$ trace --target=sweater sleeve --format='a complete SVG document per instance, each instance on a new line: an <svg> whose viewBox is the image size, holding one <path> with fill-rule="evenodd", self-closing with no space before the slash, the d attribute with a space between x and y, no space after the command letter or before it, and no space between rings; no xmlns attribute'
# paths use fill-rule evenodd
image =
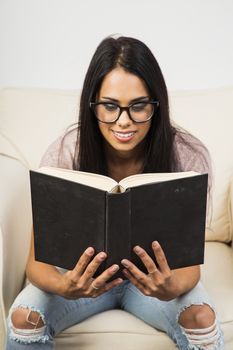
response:
<svg viewBox="0 0 233 350"><path fill-rule="evenodd" d="M208 174L207 205L207 210L206 225L209 226L211 221L212 213L212 197L213 181L213 177L212 164L210 154L208 150L202 142L198 139L190 134L181 132L181 133L177 135L175 141L175 145L178 163L178 167L177 171L195 171L202 174L206 173Z"/></svg>

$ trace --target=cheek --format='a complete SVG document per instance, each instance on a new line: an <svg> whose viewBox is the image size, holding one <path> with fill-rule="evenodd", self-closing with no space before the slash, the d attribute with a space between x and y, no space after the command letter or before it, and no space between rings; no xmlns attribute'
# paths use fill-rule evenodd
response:
<svg viewBox="0 0 233 350"><path fill-rule="evenodd" d="M98 126L101 133L104 131L104 125L100 123L99 122Z"/></svg>
<svg viewBox="0 0 233 350"><path fill-rule="evenodd" d="M103 137L107 134L108 130L108 126L104 124L99 123L98 125L99 127L100 132Z"/></svg>
<svg viewBox="0 0 233 350"><path fill-rule="evenodd" d="M141 130L141 135L147 136L145 135L147 135L149 131L151 126L151 121L149 125L148 124L143 126L143 128Z"/></svg>

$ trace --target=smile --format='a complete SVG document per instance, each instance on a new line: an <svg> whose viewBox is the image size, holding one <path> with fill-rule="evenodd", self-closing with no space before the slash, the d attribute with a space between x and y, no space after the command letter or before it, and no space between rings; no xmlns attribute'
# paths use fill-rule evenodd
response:
<svg viewBox="0 0 233 350"><path fill-rule="evenodd" d="M114 136L119 140L122 141L130 141L128 140L132 139L136 132L119 132L113 131Z"/></svg>
<svg viewBox="0 0 233 350"><path fill-rule="evenodd" d="M134 132L129 132L125 133L121 132L117 132L113 131L114 135L121 138L126 138L131 137L136 133Z"/></svg>

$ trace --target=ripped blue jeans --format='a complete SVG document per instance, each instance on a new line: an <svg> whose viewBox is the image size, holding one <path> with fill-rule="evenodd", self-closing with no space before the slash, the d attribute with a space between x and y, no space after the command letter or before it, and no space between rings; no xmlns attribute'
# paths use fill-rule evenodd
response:
<svg viewBox="0 0 233 350"><path fill-rule="evenodd" d="M110 291L96 298L82 298L78 300L67 300L63 298L43 291L30 284L19 294L11 308L8 320L8 332L6 350L41 349L50 350L55 348L54 337L63 330L73 325L78 323L95 314L111 309L122 309L134 315L153 327L159 330L166 332L180 350L184 350L191 349L195 350L209 348L191 344L186 334L178 322L180 313L188 307L192 305L198 305L207 304L215 311L214 307L201 282L191 291L176 299L167 302L143 295L137 288L128 281L124 281L122 284L114 288ZM18 330L13 327L11 320L11 315L14 310L20 307L39 312L44 323L44 327L38 328L31 337L27 332L22 335ZM224 349L223 340L223 335L220 329L218 320L216 316L217 339L214 346L209 349L220 350Z"/></svg>

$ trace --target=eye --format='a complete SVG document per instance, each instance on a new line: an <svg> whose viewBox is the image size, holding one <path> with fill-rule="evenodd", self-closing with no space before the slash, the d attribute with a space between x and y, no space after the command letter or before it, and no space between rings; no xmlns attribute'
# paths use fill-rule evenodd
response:
<svg viewBox="0 0 233 350"><path fill-rule="evenodd" d="M103 105L106 110L110 112L115 111L119 108L118 107L116 104L112 103L104 103Z"/></svg>
<svg viewBox="0 0 233 350"><path fill-rule="evenodd" d="M131 106L131 110L135 112L139 112L143 110L145 110L145 109L148 104L149 103L143 102L138 102L140 103L136 103Z"/></svg>

